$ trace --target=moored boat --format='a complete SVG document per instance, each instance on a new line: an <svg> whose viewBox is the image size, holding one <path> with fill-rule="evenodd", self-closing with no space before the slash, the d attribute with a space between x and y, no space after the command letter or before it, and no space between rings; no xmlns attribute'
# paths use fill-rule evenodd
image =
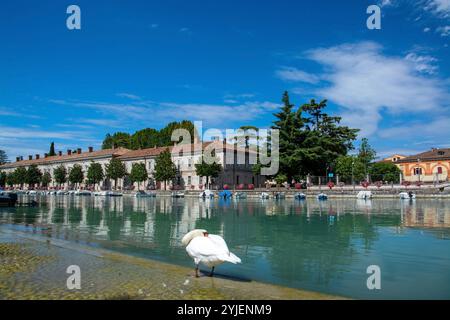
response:
<svg viewBox="0 0 450 320"><path fill-rule="evenodd" d="M325 193L321 193L317 195L317 199L321 201L324 201L328 199L328 197Z"/></svg>
<svg viewBox="0 0 450 320"><path fill-rule="evenodd" d="M357 199L366 200L368 200L372 198L372 192L370 191L360 191L357 195Z"/></svg>
<svg viewBox="0 0 450 320"><path fill-rule="evenodd" d="M306 195L302 193L296 193L294 196L295 199L298 200L304 200L306 199Z"/></svg>
<svg viewBox="0 0 450 320"><path fill-rule="evenodd" d="M399 194L400 198L400 199L405 200L412 200L416 199L416 195L412 192L411 191L409 192L403 192Z"/></svg>

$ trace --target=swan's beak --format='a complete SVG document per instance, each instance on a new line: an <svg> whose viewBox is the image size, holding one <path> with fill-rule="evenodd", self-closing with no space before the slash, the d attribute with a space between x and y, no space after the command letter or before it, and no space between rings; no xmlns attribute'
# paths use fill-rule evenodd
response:
<svg viewBox="0 0 450 320"><path fill-rule="evenodd" d="M208 232L205 232L203 233L205 237L208 237Z"/></svg>

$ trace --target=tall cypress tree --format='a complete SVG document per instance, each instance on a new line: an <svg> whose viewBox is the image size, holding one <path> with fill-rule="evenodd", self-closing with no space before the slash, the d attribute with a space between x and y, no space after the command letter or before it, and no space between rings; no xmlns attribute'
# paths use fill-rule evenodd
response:
<svg viewBox="0 0 450 320"><path fill-rule="evenodd" d="M54 142L52 142L50 146L50 148L48 156L54 156L56 155L55 150Z"/></svg>

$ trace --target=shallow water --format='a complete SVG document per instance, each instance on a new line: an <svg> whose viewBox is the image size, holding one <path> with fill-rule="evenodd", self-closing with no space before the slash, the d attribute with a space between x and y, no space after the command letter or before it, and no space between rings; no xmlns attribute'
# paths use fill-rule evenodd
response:
<svg viewBox="0 0 450 320"><path fill-rule="evenodd" d="M223 235L231 250L243 260L241 265L222 265L216 269L219 275L249 279L291 287L356 298L423 299L450 299L450 200L417 200L413 202L406 201L377 199L372 201L340 200L298 202L293 200L274 201L246 200L232 201L159 198L153 199L82 197L59 196L37 197L42 206L35 208L22 207L12 208L0 208L0 222L3 228L28 232L100 247L131 255L187 266L194 266L180 241L185 232L195 228L207 229L211 233ZM378 265L381 269L381 290L368 290L366 284L367 277L366 268L371 265Z"/></svg>

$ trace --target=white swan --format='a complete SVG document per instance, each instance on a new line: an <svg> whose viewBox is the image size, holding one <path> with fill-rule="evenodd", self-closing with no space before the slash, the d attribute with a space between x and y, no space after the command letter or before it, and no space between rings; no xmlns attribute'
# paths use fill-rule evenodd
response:
<svg viewBox="0 0 450 320"><path fill-rule="evenodd" d="M186 250L189 256L193 259L196 266L195 273L196 277L199 277L198 271L200 263L210 268L212 268L210 276L213 276L215 267L225 262L229 262L234 264L241 263L241 259L229 251L226 243L221 236L208 234L207 230L197 229L188 233L183 237L182 242L186 247Z"/></svg>

